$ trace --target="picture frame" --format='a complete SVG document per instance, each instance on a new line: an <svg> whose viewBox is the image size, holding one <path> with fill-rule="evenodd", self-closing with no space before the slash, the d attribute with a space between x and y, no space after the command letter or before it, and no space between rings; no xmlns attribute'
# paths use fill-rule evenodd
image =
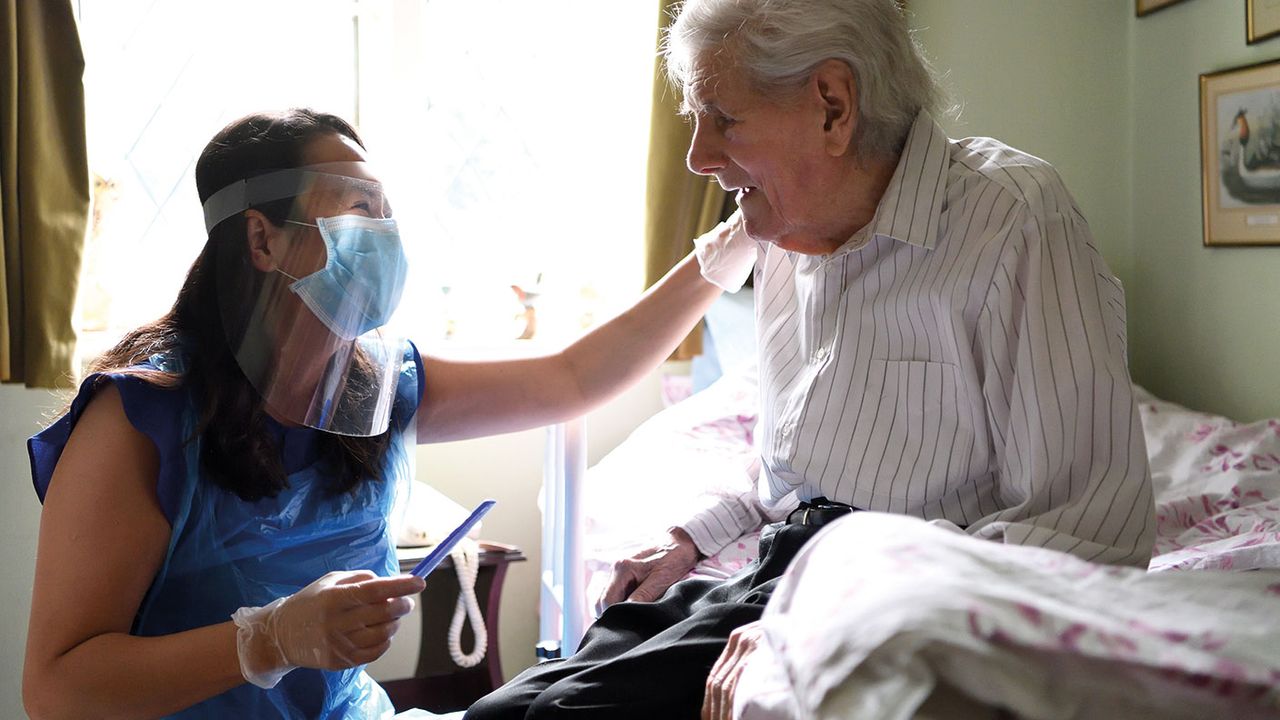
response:
<svg viewBox="0 0 1280 720"><path fill-rule="evenodd" d="M1269 61L1202 74L1199 78L1200 96L1203 238L1205 246L1244 245L1280 245L1280 60Z"/></svg>
<svg viewBox="0 0 1280 720"><path fill-rule="evenodd" d="M1140 17L1168 7L1183 1L1184 0L1135 0L1135 14Z"/></svg>
<svg viewBox="0 0 1280 720"><path fill-rule="evenodd" d="M1246 35L1248 44L1254 44L1270 38L1280 34L1280 0L1246 0Z"/></svg>

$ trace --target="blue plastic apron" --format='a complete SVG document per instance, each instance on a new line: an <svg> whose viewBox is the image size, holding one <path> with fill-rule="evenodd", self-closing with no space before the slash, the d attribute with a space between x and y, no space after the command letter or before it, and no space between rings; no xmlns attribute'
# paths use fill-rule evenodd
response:
<svg viewBox="0 0 1280 720"><path fill-rule="evenodd" d="M185 491L190 497L179 502L167 557L143 603L132 632L140 636L163 635L226 621L239 606L260 606L297 591L329 571L368 569L383 577L399 572L387 523L394 495L394 479L362 482L353 494L329 496L314 465L288 476L289 487L276 497L249 503L211 483L198 481L193 471ZM171 716L175 718L376 718L394 714L389 699L361 667L334 672L300 668L289 673L272 690L263 690L247 683ZM198 468L198 442L187 446L187 468ZM395 442L390 460L403 465L403 443Z"/></svg>

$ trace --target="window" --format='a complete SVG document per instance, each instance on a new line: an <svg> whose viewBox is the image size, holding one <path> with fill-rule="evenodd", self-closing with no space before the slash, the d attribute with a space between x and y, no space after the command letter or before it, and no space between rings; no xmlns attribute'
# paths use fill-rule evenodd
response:
<svg viewBox="0 0 1280 720"><path fill-rule="evenodd" d="M251 111L306 105L338 114L356 123L392 199L412 265L412 279L396 319L420 345L446 340L491 345L524 336L561 342L633 298L641 289L644 172L657 17L649 3L604 3L594 0L536 3L523 0L246 0L78 0L84 54L90 161L94 185L94 215L78 306L85 353L100 351L127 329L165 313L205 238L192 171L206 141L226 123Z"/></svg>

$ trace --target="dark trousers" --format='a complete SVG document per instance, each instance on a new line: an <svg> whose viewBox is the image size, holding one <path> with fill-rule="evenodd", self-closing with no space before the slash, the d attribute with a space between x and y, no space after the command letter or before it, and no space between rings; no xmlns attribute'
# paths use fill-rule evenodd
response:
<svg viewBox="0 0 1280 720"><path fill-rule="evenodd" d="M767 526L760 539L760 558L727 580L689 579L675 584L655 603L624 602L609 607L585 635L578 651L567 659L546 662L530 668L479 701L466 712L466 720L518 720L550 718L666 719L699 718L707 678L733 630L759 618L783 571L805 543L820 528L803 525Z"/></svg>

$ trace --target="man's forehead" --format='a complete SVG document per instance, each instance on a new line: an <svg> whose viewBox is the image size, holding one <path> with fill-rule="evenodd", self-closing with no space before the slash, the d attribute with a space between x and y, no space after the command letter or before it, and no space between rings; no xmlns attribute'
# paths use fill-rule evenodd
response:
<svg viewBox="0 0 1280 720"><path fill-rule="evenodd" d="M692 62L683 90L685 105L691 108L705 107L716 103L732 73L732 69L723 56L717 54L712 56L702 55Z"/></svg>

